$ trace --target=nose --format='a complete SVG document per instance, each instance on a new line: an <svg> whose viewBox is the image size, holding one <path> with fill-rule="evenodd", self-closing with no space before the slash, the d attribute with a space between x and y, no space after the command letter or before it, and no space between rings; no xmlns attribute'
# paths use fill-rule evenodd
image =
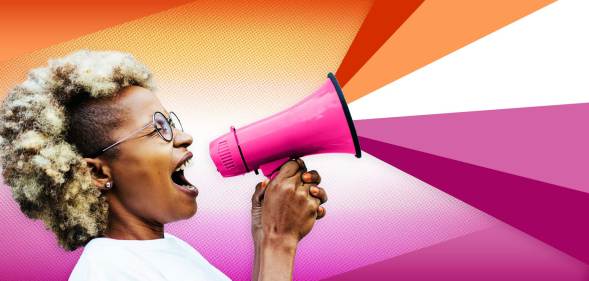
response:
<svg viewBox="0 0 589 281"><path fill-rule="evenodd" d="M193 141L193 139L191 135L185 132L178 129L174 129L174 137L173 144L174 142L174 147L187 147L191 145Z"/></svg>

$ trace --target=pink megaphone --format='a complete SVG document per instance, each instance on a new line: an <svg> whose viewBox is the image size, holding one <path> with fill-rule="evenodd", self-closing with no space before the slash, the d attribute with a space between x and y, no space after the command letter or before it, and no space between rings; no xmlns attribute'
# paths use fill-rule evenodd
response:
<svg viewBox="0 0 589 281"><path fill-rule="evenodd" d="M231 126L230 132L212 141L209 147L212 160L223 177L229 177L243 174L261 169L265 176L273 178L280 166L291 159L313 154L328 153L348 153L360 158L361 152L354 125L342 91L334 75L329 72L327 81L316 91L288 109L238 129Z"/></svg>

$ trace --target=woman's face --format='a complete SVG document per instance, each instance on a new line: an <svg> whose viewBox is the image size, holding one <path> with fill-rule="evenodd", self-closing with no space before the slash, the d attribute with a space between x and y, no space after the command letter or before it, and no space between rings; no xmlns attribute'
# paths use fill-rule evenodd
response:
<svg viewBox="0 0 589 281"><path fill-rule="evenodd" d="M170 142L166 142L157 132L149 134L155 128L151 125L128 140L118 145L119 149L118 157L110 163L111 175L115 187L106 194L111 210L124 213L115 215L132 215L148 222L165 224L174 221L188 218L194 215L197 209L195 198L199 192L195 189L190 191L176 184L172 179L172 173L192 155L187 149L192 143L192 137L178 128L174 130L174 139ZM151 122L155 111L161 111L168 119L171 115L162 105L154 93L142 87L132 86L123 89L114 101L128 111L124 114L123 123L112 134L114 141L120 139Z"/></svg>

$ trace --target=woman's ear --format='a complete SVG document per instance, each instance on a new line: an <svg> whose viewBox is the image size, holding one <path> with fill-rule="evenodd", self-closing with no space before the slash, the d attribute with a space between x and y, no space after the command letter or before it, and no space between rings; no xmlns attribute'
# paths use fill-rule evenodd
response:
<svg viewBox="0 0 589 281"><path fill-rule="evenodd" d="M92 178L93 185L94 185L101 190L107 190L111 188L106 185L109 183L112 185L112 178L109 166L102 160L98 158L83 158L90 170Z"/></svg>

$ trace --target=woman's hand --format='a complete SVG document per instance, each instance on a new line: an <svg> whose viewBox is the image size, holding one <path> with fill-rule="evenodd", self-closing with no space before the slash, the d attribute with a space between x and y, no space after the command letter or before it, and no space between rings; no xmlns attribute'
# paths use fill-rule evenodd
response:
<svg viewBox="0 0 589 281"><path fill-rule="evenodd" d="M325 216L325 208L321 205L328 199L324 189L317 186L322 180L316 171L307 172L304 162L300 159L288 161L283 165L276 176L272 181L260 183L256 186L256 190L252 198L252 232L255 244L256 254L253 275L253 280L290 280L292 276L292 270L297 244L312 228L316 220Z"/></svg>
<svg viewBox="0 0 589 281"><path fill-rule="evenodd" d="M313 218L320 219L324 217L326 213L326 209L320 205L327 201L327 195L324 189L317 186L321 181L321 178L317 171L313 170L307 172L304 162L300 159L296 159L288 162L283 165L275 179L269 185L286 187L286 185L290 185L290 191L295 190L293 187L298 184L301 189L298 195L305 195L304 190L311 196L303 196L310 200L309 204L313 204L313 201L318 202L315 215L313 215L313 210L310 210L309 216L311 224L307 225L308 229L301 229L304 235L294 235L299 236L297 241L303 238L310 230L314 222ZM264 230L262 222L262 207L265 193L269 184L268 180L257 184L255 191L252 197L252 233L254 242L261 242L264 238ZM267 215L275 217L276 212L282 212L283 216L287 210L281 210L280 205L275 206L274 200L266 209ZM282 206L292 207L293 204L286 204ZM301 212L298 208L295 212ZM279 199L277 200L286 200L286 198Z"/></svg>

